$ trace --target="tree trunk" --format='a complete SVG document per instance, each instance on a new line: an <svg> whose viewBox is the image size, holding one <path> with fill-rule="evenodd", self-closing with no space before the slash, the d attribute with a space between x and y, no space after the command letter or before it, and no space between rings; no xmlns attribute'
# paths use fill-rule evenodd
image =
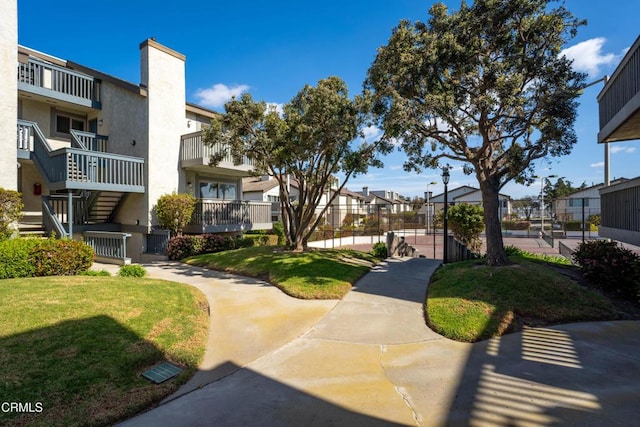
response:
<svg viewBox="0 0 640 427"><path fill-rule="evenodd" d="M484 217L486 230L487 258L487 265L494 266L508 265L510 263L505 251L503 243L499 214L499 186L497 182L486 181L480 183L483 201Z"/></svg>

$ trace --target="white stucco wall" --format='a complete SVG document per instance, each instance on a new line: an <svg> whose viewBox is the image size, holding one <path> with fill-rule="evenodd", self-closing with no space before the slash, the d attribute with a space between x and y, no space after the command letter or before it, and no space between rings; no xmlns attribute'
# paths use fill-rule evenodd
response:
<svg viewBox="0 0 640 427"><path fill-rule="evenodd" d="M18 183L17 176L16 146L17 106L17 80L16 75L17 53L17 0L7 0L2 2L2 12L0 16L0 79L1 83L0 88L0 149L3 154L0 158L0 187L12 190L17 190Z"/></svg>
<svg viewBox="0 0 640 427"><path fill-rule="evenodd" d="M180 136L186 132L185 107L186 94L185 83L185 57L177 52L163 46L153 40L147 40L140 45L141 63L141 83L147 87L148 139L145 143L146 159L146 180L147 196L145 202L148 214L145 223L151 222L151 211L156 202L161 195L178 191L185 178L179 164Z"/></svg>

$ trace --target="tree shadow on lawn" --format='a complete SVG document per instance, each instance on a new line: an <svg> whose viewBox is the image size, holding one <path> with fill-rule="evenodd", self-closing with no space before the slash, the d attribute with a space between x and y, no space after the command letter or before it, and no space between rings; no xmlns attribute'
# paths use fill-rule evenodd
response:
<svg viewBox="0 0 640 427"><path fill-rule="evenodd" d="M0 411L0 425L69 425L88 424L106 425L133 414L145 408L176 390L180 384L188 379L195 369L187 368L175 379L156 385L141 377L142 372L165 360L163 352L151 342L138 335L109 316L100 315L79 320L64 321L50 326L0 338L0 402L15 402L25 405L30 404L31 412L23 413Z"/></svg>

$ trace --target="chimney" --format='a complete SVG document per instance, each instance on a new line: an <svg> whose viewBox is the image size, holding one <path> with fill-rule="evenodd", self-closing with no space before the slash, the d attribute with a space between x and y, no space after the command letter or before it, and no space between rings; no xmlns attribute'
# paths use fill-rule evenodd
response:
<svg viewBox="0 0 640 427"><path fill-rule="evenodd" d="M362 194L366 197L370 196L369 195L369 189L366 185L362 190Z"/></svg>

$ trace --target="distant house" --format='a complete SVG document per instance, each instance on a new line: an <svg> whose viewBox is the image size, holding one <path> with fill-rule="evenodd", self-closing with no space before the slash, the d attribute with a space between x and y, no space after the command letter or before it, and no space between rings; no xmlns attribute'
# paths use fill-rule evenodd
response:
<svg viewBox="0 0 640 427"><path fill-rule="evenodd" d="M450 206L463 203L482 206L482 194L480 189L469 186L461 186L448 191L448 202ZM512 212L512 200L510 196L500 193L499 196L499 218L501 220L510 216ZM435 213L443 209L444 209L444 192L433 196L429 201L434 205Z"/></svg>
<svg viewBox="0 0 640 427"><path fill-rule="evenodd" d="M272 222L282 221L280 202L280 194L278 182L274 177L267 175L256 177L247 177L243 178L242 185L243 196L244 200L271 202L271 218ZM290 179L290 196L293 201L297 200L298 196L298 185L296 179Z"/></svg>
<svg viewBox="0 0 640 427"><path fill-rule="evenodd" d="M601 211L600 194L600 190L605 186L602 183L582 189L576 191L566 196L554 200L552 206L552 210L555 215L556 220L561 222L574 221L586 221L591 215L600 215ZM621 178L612 181L612 185L619 183L626 182L627 178Z"/></svg>

